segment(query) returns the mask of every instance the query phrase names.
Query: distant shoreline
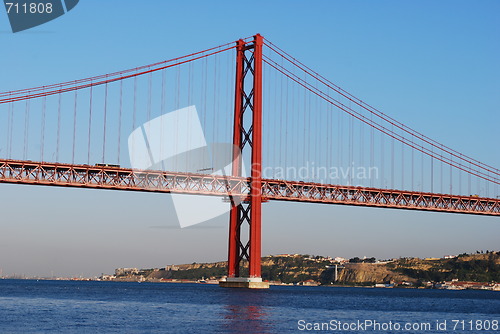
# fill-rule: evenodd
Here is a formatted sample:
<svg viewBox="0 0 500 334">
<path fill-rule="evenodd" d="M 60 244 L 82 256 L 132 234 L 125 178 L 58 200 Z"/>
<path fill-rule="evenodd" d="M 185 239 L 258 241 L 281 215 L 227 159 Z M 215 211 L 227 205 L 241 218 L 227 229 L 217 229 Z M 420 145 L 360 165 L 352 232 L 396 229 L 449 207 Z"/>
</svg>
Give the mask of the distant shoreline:
<svg viewBox="0 0 500 334">
<path fill-rule="evenodd" d="M 474 254 L 447 255 L 441 258 L 406 258 L 378 260 L 373 257 L 355 258 L 350 259 L 296 254 L 285 254 L 266 256 L 261 259 L 262 267 L 262 279 L 271 285 L 280 286 L 311 286 L 389 288 L 406 288 L 464 290 L 485 290 L 500 291 L 500 252 L 494 251 L 478 252 Z M 116 268 L 114 274 L 103 274 L 99 277 L 41 277 L 20 275 L 4 276 L 3 279 L 55 280 L 78 281 L 148 282 L 159 283 L 218 284 L 226 278 L 227 262 L 221 262 L 169 265 L 159 268 L 142 269 L 134 268 Z M 241 276 L 245 277 L 248 267 L 246 262 L 241 263 Z"/>
<path fill-rule="evenodd" d="M 0 281 L 3 280 L 47 281 L 79 282 L 101 282 L 124 283 L 140 283 L 163 284 L 189 284 L 212 285 L 218 285 L 219 281 L 203 282 L 191 280 L 163 281 L 148 281 L 126 280 L 104 280 L 88 278 L 12 278 L 0 277 Z M 359 285 L 337 284 L 324 285 L 318 284 L 305 285 L 297 284 L 288 284 L 273 282 L 269 282 L 271 286 L 305 287 L 316 287 L 339 288 L 357 288 L 380 289 L 409 289 L 432 290 L 445 290 L 462 291 L 466 290 L 483 291 L 500 291 L 500 289 L 468 288 L 456 289 L 450 289 L 430 287 L 397 286 L 387 287 L 372 285 Z"/>
</svg>

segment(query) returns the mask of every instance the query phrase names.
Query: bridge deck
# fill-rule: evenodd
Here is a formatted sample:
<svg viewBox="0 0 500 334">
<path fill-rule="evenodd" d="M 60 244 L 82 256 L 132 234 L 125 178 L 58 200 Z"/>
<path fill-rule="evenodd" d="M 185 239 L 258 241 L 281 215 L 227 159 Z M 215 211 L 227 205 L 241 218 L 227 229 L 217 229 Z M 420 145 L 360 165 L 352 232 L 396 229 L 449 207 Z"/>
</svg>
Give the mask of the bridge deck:
<svg viewBox="0 0 500 334">
<path fill-rule="evenodd" d="M 137 191 L 206 195 L 226 197 L 230 196 L 248 198 L 249 188 L 249 178 L 229 177 L 217 175 L 137 170 L 106 166 L 77 165 L 13 160 L 0 160 L 0 183 L 28 184 L 54 186 Z M 500 199 L 395 190 L 319 184 L 315 183 L 262 179 L 262 192 L 264 200 L 273 200 L 347 205 L 460 213 L 500 216 Z"/>
</svg>

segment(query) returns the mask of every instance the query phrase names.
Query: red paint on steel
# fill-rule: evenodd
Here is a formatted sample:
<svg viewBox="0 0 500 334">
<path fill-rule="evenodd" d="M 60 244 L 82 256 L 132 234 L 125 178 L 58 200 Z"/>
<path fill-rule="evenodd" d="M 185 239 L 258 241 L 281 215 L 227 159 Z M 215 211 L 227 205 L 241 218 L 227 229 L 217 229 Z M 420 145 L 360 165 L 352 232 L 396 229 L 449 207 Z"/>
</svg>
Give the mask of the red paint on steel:
<svg viewBox="0 0 500 334">
<path fill-rule="evenodd" d="M 250 277 L 261 277 L 261 220 L 262 192 L 262 53 L 263 39 L 261 35 L 257 34 L 254 39 L 254 54 L 253 103 L 252 125 L 253 129 L 252 134 L 252 154 L 250 208 L 251 206 L 250 221 L 250 252 L 249 271 Z"/>
<path fill-rule="evenodd" d="M 270 49 L 307 74 L 322 84 L 343 96 L 369 112 L 370 113 L 393 125 L 407 133 L 429 144 L 438 149 L 470 164 L 487 170 L 499 176 L 500 171 L 496 168 L 481 162 L 437 142 L 417 131 L 401 123 L 370 105 L 352 95 L 330 81 L 302 63 L 272 43 L 268 40 L 265 40 L 264 44 Z"/>
<path fill-rule="evenodd" d="M 245 43 L 242 39 L 236 42 L 237 46 L 236 65 L 235 98 L 233 133 L 233 153 L 232 176 L 241 176 L 241 154 L 242 144 L 243 108 L 243 101 L 242 90 L 243 92 L 244 52 Z M 240 227 L 239 220 L 241 207 L 232 201 L 230 216 L 229 230 L 228 253 L 228 277 L 239 277 L 240 239 Z"/>
<path fill-rule="evenodd" d="M 500 184 L 500 182 L 497 178 L 493 178 L 489 175 L 479 170 L 469 168 L 457 162 L 449 162 L 443 155 L 439 156 L 428 149 L 411 143 L 409 139 L 391 132 L 390 130 L 381 125 L 370 120 L 366 117 L 358 113 L 337 101 L 332 98 L 322 91 L 316 88 L 309 83 L 286 70 L 276 63 L 264 58 L 264 62 L 304 88 L 329 103 L 353 117 L 392 138 L 432 158 L 447 164 L 453 167 L 485 180 L 496 184 Z"/>
<path fill-rule="evenodd" d="M 262 194 L 262 53 L 263 39 L 261 35 L 255 35 L 252 42 L 237 41 L 235 100 L 233 134 L 233 142 L 235 149 L 233 156 L 233 177 L 241 176 L 242 159 L 240 160 L 241 152 L 250 150 L 251 158 L 251 173 L 249 185 L 249 196 L 245 196 L 242 202 L 237 204 L 231 199 L 232 205 L 230 216 L 228 255 L 228 277 L 239 277 L 241 261 L 246 259 L 249 264 L 249 276 L 253 278 L 261 278 L 261 216 Z M 245 243 L 241 238 L 241 228 L 248 226 L 249 230 L 248 239 Z M 245 124 L 245 112 L 251 112 L 251 117 L 246 117 L 247 121 L 251 120 L 250 124 Z"/>
<path fill-rule="evenodd" d="M 249 200 L 248 195 L 251 180 L 248 178 L 189 173 L 135 170 L 123 168 L 13 160 L 0 160 L 0 183 L 39 185 L 132 191 L 174 193 L 218 196 L 222 198 L 228 196 L 237 197 L 245 201 Z M 465 196 L 396 190 L 324 184 L 279 180 L 262 179 L 262 195 L 269 200 L 332 204 L 340 204 L 358 206 L 417 210 L 424 211 L 500 216 L 500 199 L 471 196 Z"/>
<path fill-rule="evenodd" d="M 0 104 L 32 99 L 47 96 L 93 87 L 126 79 L 131 78 L 173 67 L 211 56 L 233 49 L 235 47 L 233 46 L 208 53 L 200 52 L 190 55 L 166 61 L 158 64 L 164 65 L 162 64 L 175 61 L 175 63 L 158 67 L 150 70 L 150 66 L 140 66 L 141 72 L 127 74 L 134 70 L 128 70 L 111 74 L 118 76 L 107 79 L 112 75 L 103 75 L 96 77 L 69 82 L 65 83 L 39 87 L 20 91 L 23 95 L 15 96 L 11 97 L 10 92 L 0 93 L 0 97 L 7 95 L 10 97 L 6 98 L 0 98 Z M 60 88 L 48 91 L 43 90 L 50 86 L 59 87 L 62 85 L 69 87 L 64 88 Z M 149 70 L 142 70 L 146 67 Z M 186 60 L 182 60 L 180 59 L 190 58 Z M 194 57 L 194 55 L 198 55 L 202 55 Z M 98 81 L 94 81 L 97 77 Z"/>
</svg>

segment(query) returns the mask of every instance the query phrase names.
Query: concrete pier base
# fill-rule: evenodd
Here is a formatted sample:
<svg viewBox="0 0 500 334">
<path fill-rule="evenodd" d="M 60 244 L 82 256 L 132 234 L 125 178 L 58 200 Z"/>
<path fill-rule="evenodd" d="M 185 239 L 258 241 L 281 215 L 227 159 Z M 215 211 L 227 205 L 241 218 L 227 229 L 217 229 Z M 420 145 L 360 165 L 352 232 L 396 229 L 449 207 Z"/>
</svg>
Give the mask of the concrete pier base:
<svg viewBox="0 0 500 334">
<path fill-rule="evenodd" d="M 262 278 L 253 278 L 238 277 L 234 278 L 228 278 L 224 281 L 219 281 L 219 286 L 223 287 L 232 288 L 237 288 L 258 289 L 268 289 L 269 287 L 269 283 L 267 282 L 262 282 Z"/>
</svg>

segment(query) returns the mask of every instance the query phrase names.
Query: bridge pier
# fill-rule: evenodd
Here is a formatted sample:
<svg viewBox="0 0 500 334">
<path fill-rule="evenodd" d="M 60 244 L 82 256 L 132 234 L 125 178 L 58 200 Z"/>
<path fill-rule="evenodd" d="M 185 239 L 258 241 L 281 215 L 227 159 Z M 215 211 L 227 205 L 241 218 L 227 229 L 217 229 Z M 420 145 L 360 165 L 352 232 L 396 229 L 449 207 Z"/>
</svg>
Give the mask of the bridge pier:
<svg viewBox="0 0 500 334">
<path fill-rule="evenodd" d="M 233 288 L 237 288 L 260 289 L 269 289 L 269 282 L 263 282 L 261 278 L 256 278 L 234 277 L 229 277 L 224 281 L 220 281 L 218 285 L 222 287 Z"/>
</svg>

